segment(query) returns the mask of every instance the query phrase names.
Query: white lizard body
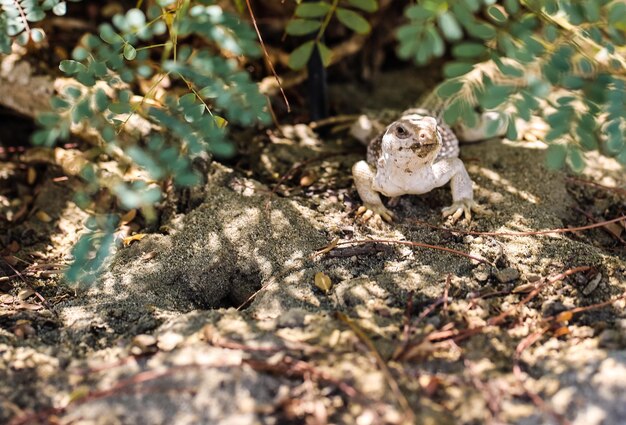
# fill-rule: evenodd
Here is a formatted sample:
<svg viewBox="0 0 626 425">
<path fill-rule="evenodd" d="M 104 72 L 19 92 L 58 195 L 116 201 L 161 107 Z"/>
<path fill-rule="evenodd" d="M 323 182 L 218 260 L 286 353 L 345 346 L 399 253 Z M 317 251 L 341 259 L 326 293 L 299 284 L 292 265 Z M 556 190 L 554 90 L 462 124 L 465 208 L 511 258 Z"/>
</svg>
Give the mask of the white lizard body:
<svg viewBox="0 0 626 425">
<path fill-rule="evenodd" d="M 368 148 L 367 161 L 359 161 L 353 166 L 352 171 L 357 190 L 364 204 L 360 212 L 371 211 L 368 215 L 377 214 L 387 221 L 392 221 L 395 215 L 383 205 L 379 193 L 392 198 L 407 194 L 423 194 L 451 182 L 453 205 L 442 210 L 444 217 L 452 216 L 453 221 L 458 220 L 464 213 L 467 219 L 471 218 L 471 211 L 486 212 L 473 201 L 472 182 L 459 156 L 459 142 L 453 131 L 444 123 L 431 116 L 429 112 L 421 109 L 412 109 L 405 112 L 402 117 L 388 126 L 382 134 L 370 141 Z"/>
</svg>

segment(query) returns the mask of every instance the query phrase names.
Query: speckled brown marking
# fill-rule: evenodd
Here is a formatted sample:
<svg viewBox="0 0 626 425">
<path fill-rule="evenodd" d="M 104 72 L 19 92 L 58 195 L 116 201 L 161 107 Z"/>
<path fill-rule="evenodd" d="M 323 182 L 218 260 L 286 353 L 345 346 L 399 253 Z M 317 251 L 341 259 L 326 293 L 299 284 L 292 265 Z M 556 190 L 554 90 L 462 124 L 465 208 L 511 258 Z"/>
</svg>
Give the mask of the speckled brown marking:
<svg viewBox="0 0 626 425">
<path fill-rule="evenodd" d="M 415 143 L 409 148 L 420 158 L 424 158 L 437 148 L 438 144 L 437 143 L 429 144 L 425 144 Z"/>
<path fill-rule="evenodd" d="M 375 166 L 379 157 L 380 157 L 382 148 L 382 142 L 383 134 L 381 134 L 371 141 L 368 146 L 367 153 L 367 162 L 370 164 Z"/>
</svg>

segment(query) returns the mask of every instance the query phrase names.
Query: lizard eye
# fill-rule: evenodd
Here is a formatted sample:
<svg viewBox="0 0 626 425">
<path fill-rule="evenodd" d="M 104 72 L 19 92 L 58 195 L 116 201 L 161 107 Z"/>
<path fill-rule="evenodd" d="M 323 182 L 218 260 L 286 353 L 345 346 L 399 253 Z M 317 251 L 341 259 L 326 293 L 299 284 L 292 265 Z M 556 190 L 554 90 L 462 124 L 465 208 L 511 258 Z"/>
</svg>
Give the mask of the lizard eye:
<svg viewBox="0 0 626 425">
<path fill-rule="evenodd" d="M 395 131 L 397 136 L 401 138 L 404 138 L 408 136 L 408 132 L 405 127 L 401 126 L 403 125 L 398 125 Z"/>
</svg>

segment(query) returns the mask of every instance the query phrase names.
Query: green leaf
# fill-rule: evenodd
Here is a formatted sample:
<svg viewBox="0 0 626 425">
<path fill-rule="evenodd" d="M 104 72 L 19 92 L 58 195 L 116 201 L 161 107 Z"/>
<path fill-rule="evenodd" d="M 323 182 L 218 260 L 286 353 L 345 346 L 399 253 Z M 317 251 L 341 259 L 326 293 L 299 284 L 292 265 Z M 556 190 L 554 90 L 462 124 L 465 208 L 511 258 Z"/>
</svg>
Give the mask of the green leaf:
<svg viewBox="0 0 626 425">
<path fill-rule="evenodd" d="M 464 62 L 450 62 L 445 64 L 443 69 L 444 75 L 448 78 L 452 78 L 464 75 L 473 70 L 475 64 Z"/>
<path fill-rule="evenodd" d="M 112 143 L 115 138 L 115 128 L 109 125 L 102 129 L 102 138 L 108 143 Z"/>
<path fill-rule="evenodd" d="M 62 16 L 66 14 L 67 10 L 67 5 L 65 1 L 62 1 L 57 4 L 52 8 L 52 12 L 56 15 L 58 16 Z"/>
<path fill-rule="evenodd" d="M 463 82 L 455 79 L 451 80 L 448 80 L 441 84 L 436 90 L 437 95 L 443 98 L 447 98 L 459 92 L 463 86 Z"/>
<path fill-rule="evenodd" d="M 104 90 L 101 89 L 97 89 L 95 93 L 94 98 L 95 105 L 98 111 L 101 112 L 107 109 L 108 105 L 109 105 L 110 101 Z"/>
<path fill-rule="evenodd" d="M 370 32 L 371 28 L 369 22 L 360 15 L 354 11 L 343 8 L 338 8 L 336 11 L 336 15 L 338 19 L 341 23 L 355 32 L 359 34 L 366 34 Z"/>
<path fill-rule="evenodd" d="M 507 17 L 504 11 L 499 6 L 498 6 L 493 5 L 488 7 L 487 12 L 488 16 L 495 22 L 499 24 L 503 24 L 507 21 Z"/>
<path fill-rule="evenodd" d="M 37 123 L 45 127 L 52 127 L 56 125 L 60 120 L 60 118 L 61 118 L 59 114 L 54 112 L 45 112 L 38 114 L 36 118 Z"/>
<path fill-rule="evenodd" d="M 295 15 L 302 18 L 313 18 L 325 16 L 329 12 L 331 8 L 329 4 L 322 1 L 312 2 L 300 3 L 297 7 L 295 11 Z"/>
<path fill-rule="evenodd" d="M 32 40 L 34 43 L 38 43 L 44 40 L 45 38 L 45 32 L 40 28 L 33 28 L 30 35 Z"/>
<path fill-rule="evenodd" d="M 511 118 L 510 116 L 508 123 L 506 134 L 506 138 L 513 141 L 517 140 L 518 136 L 515 119 Z"/>
<path fill-rule="evenodd" d="M 320 21 L 305 19 L 293 19 L 288 23 L 286 28 L 286 32 L 291 35 L 298 36 L 309 34 L 316 31 L 322 26 Z"/>
<path fill-rule="evenodd" d="M 289 57 L 288 64 L 292 69 L 296 70 L 301 69 L 305 67 L 312 53 L 315 44 L 314 39 L 303 44 L 297 48 L 291 53 Z"/>
<path fill-rule="evenodd" d="M 458 22 L 452 13 L 446 11 L 438 16 L 438 24 L 442 31 L 446 39 L 450 41 L 457 41 L 461 39 L 463 35 L 462 30 Z"/>
<path fill-rule="evenodd" d="M 608 16 L 608 20 L 609 26 L 613 26 L 623 31 L 626 31 L 626 21 L 624 18 L 626 15 L 626 3 L 622 2 L 614 2 L 609 6 Z"/>
<path fill-rule="evenodd" d="M 423 21 L 430 18 L 435 16 L 434 12 L 423 7 L 419 5 L 414 5 L 406 8 L 404 12 L 405 16 L 410 19 L 419 21 Z"/>
<path fill-rule="evenodd" d="M 90 87 L 95 85 L 95 79 L 93 74 L 87 71 L 81 71 L 83 72 L 78 72 L 75 76 L 76 80 L 83 84 L 83 85 L 88 86 Z"/>
<path fill-rule="evenodd" d="M 580 173 L 584 170 L 585 166 L 585 159 L 583 154 L 581 150 L 576 147 L 569 146 L 567 150 L 567 162 L 571 169 L 576 173 Z"/>
<path fill-rule="evenodd" d="M 50 101 L 50 104 L 53 109 L 57 109 L 62 110 L 68 108 L 70 105 L 67 101 L 57 96 L 53 96 Z M 78 91 L 79 96 L 80 95 L 80 91 Z"/>
<path fill-rule="evenodd" d="M 572 90 L 577 90 L 582 88 L 585 82 L 583 78 L 573 75 L 565 75 L 561 80 L 561 84 L 566 88 Z"/>
<path fill-rule="evenodd" d="M 426 64 L 433 53 L 431 44 L 424 42 L 417 44 L 417 49 L 416 53 L 415 58 L 416 63 L 420 65 Z"/>
<path fill-rule="evenodd" d="M 446 123 L 450 125 L 454 125 L 458 120 L 461 115 L 462 111 L 462 103 L 460 99 L 457 99 L 449 105 L 444 112 L 443 118 Z"/>
<path fill-rule="evenodd" d="M 464 24 L 469 34 L 475 37 L 485 40 L 489 40 L 494 38 L 497 34 L 495 28 L 490 24 L 469 22 Z"/>
<path fill-rule="evenodd" d="M 498 68 L 504 75 L 516 78 L 524 76 L 524 69 L 520 66 L 516 66 L 510 63 L 506 63 L 502 62 L 499 58 L 494 56 L 493 60 L 496 64 Z"/>
<path fill-rule="evenodd" d="M 429 26 L 426 33 L 426 37 L 425 41 L 430 44 L 432 50 L 432 54 L 436 57 L 441 57 L 445 51 L 445 45 L 441 37 L 437 31 L 434 26 Z"/>
<path fill-rule="evenodd" d="M 611 122 L 606 128 L 607 137 L 605 146 L 609 154 L 615 155 L 623 150 L 624 146 L 624 136 L 618 120 Z"/>
<path fill-rule="evenodd" d="M 555 25 L 547 24 L 544 27 L 544 36 L 546 40 L 547 41 L 551 43 L 555 41 L 558 36 L 558 30 Z"/>
<path fill-rule="evenodd" d="M 348 3 L 354 7 L 362 10 L 366 12 L 375 12 L 378 8 L 378 4 L 377 0 L 348 0 Z"/>
<path fill-rule="evenodd" d="M 126 24 L 135 29 L 139 28 L 144 26 L 146 22 L 145 16 L 142 10 L 134 8 L 136 9 L 130 9 L 126 14 Z"/>
<path fill-rule="evenodd" d="M 73 60 L 62 60 L 59 65 L 59 69 L 68 75 L 73 75 L 79 72 L 83 72 L 88 69 L 81 63 L 77 61 Z"/>
<path fill-rule="evenodd" d="M 463 2 L 471 12 L 477 12 L 480 7 L 481 6 L 479 0 L 466 0 Z M 485 0 L 485 4 L 489 4 L 488 1 L 489 0 Z"/>
<path fill-rule="evenodd" d="M 100 31 L 99 35 L 102 40 L 109 44 L 113 44 L 124 40 L 114 31 L 113 27 L 109 24 L 105 23 L 100 26 Z"/>
<path fill-rule="evenodd" d="M 330 65 L 332 57 L 332 52 L 325 44 L 321 42 L 317 42 L 316 44 L 318 52 L 323 63 L 324 67 L 328 67 Z"/>
<path fill-rule="evenodd" d="M 26 20 L 30 22 L 37 22 L 43 20 L 46 16 L 44 11 L 40 9 L 33 9 L 25 15 Z"/>
<path fill-rule="evenodd" d="M 466 42 L 455 45 L 452 49 L 452 54 L 458 59 L 472 59 L 477 58 L 484 54 L 487 50 L 487 47 L 482 44 L 478 43 L 469 42 Z"/>
<path fill-rule="evenodd" d="M 506 101 L 509 97 L 515 90 L 515 87 L 511 86 L 503 85 L 491 85 L 486 87 L 480 98 L 480 104 L 483 108 L 487 109 L 491 109 L 495 108 Z"/>
<path fill-rule="evenodd" d="M 544 53 L 545 49 L 543 44 L 535 38 L 531 36 L 527 36 L 522 38 L 527 50 L 533 54 L 533 55 L 538 56 Z"/>
<path fill-rule="evenodd" d="M 134 60 L 137 54 L 136 50 L 132 45 L 127 43 L 124 47 L 123 54 L 125 58 L 126 59 L 130 61 Z"/>
<path fill-rule="evenodd" d="M 591 128 L 587 127 L 584 122 L 584 118 L 583 120 L 582 117 L 576 129 L 576 133 L 578 137 L 578 141 L 582 148 L 587 151 L 597 150 L 599 146 L 598 140 L 595 134 L 593 127 Z"/>
<path fill-rule="evenodd" d="M 565 159 L 567 154 L 567 150 L 565 146 L 560 144 L 549 144 L 546 155 L 546 161 L 548 168 L 555 170 L 562 168 L 565 163 Z"/>
<path fill-rule="evenodd" d="M 89 51 L 83 47 L 77 46 L 72 52 L 72 58 L 77 61 L 82 61 L 86 59 L 89 55 Z"/>
<path fill-rule="evenodd" d="M 593 1 L 586 1 L 581 3 L 581 5 L 587 18 L 589 22 L 597 22 L 600 18 L 600 7 L 599 2 Z"/>
<path fill-rule="evenodd" d="M 518 12 L 519 10 L 519 1 L 517 0 L 505 0 L 504 2 L 504 6 L 506 10 L 509 14 L 514 14 Z"/>
</svg>

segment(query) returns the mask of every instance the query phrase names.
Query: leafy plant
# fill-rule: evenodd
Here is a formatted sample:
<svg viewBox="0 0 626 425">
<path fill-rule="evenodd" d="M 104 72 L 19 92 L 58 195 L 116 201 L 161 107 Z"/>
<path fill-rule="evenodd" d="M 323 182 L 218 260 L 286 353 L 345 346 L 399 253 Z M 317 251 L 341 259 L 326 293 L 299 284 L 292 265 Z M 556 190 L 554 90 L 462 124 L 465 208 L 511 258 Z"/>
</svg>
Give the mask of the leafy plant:
<svg viewBox="0 0 626 425">
<path fill-rule="evenodd" d="M 25 45 L 31 40 L 35 42 L 39 42 L 43 40 L 45 36 L 44 31 L 40 28 L 33 28 L 32 24 L 43 20 L 46 16 L 46 11 L 51 11 L 56 15 L 61 16 L 66 14 L 67 5 L 65 1 L 57 0 L 0 0 L 1 13 L 0 14 L 0 53 L 7 54 L 11 52 L 11 42 L 14 40 L 21 45 Z"/>
<path fill-rule="evenodd" d="M 300 69 L 304 67 L 315 50 L 320 57 L 324 66 L 328 66 L 332 58 L 332 51 L 323 41 L 324 33 L 334 16 L 340 24 L 359 34 L 367 34 L 372 30 L 368 21 L 362 16 L 363 12 L 369 13 L 374 12 L 378 9 L 378 0 L 349 0 L 343 1 L 333 0 L 331 1 L 299 2 L 295 10 L 294 18 L 290 20 L 285 29 L 286 33 L 293 36 L 308 36 L 309 40 L 297 47 L 289 56 L 289 66 L 294 69 Z"/>
<path fill-rule="evenodd" d="M 454 58 L 444 64 L 443 72 L 446 79 L 437 89 L 438 105 L 447 123 L 462 121 L 471 126 L 477 119 L 475 107 L 501 111 L 508 120 L 508 137 L 517 138 L 515 118 L 530 119 L 532 114 L 542 116 L 551 128 L 544 138 L 548 144 L 547 161 L 551 168 L 561 168 L 566 162 L 573 171 L 580 172 L 585 168 L 584 152 L 598 150 L 606 155 L 615 157 L 626 166 L 626 100 L 624 71 L 626 63 L 626 4 L 623 0 L 583 2 L 572 0 L 506 0 L 499 2 L 492 0 L 423 0 L 406 8 L 405 13 L 408 22 L 397 30 L 398 55 L 422 65 L 449 52 Z"/>
<path fill-rule="evenodd" d="M 234 155 L 233 145 L 226 138 L 227 123 L 247 126 L 268 121 L 266 102 L 247 72 L 243 70 L 241 58 L 257 58 L 260 53 L 255 34 L 241 19 L 208 0 L 189 1 L 158 0 L 149 10 L 133 9 L 114 16 L 111 23 L 101 24 L 98 35 L 86 34 L 72 52 L 72 59 L 62 60 L 59 69 L 72 79 L 58 95 L 52 98 L 52 111 L 40 115 L 37 120 L 41 127 L 33 136 L 33 143 L 51 147 L 75 133 L 86 135 L 101 153 L 108 155 L 116 161 L 115 171 L 100 168 L 98 163 L 86 164 L 81 173 L 86 188 L 76 196 L 77 205 L 96 212 L 95 198 L 103 189 L 117 197 L 119 206 L 126 210 L 139 209 L 149 218 L 154 216 L 154 205 L 162 199 L 161 182 L 171 181 L 178 186 L 190 186 L 199 182 L 199 177 L 192 166 L 192 158 L 207 152 L 223 157 Z M 105 220 L 96 215 L 87 223 L 91 231 L 78 242 L 73 251 L 75 260 L 67 275 L 73 281 L 92 282 L 111 249 L 119 219 L 108 215 Z M 41 20 L 49 8 L 59 13 L 62 2 L 25 0 L 16 1 L 2 0 L 3 10 L 0 20 L 10 31 L 3 34 L 25 38 L 28 33 L 32 39 L 35 30 L 28 27 L 28 22 Z"/>
</svg>

